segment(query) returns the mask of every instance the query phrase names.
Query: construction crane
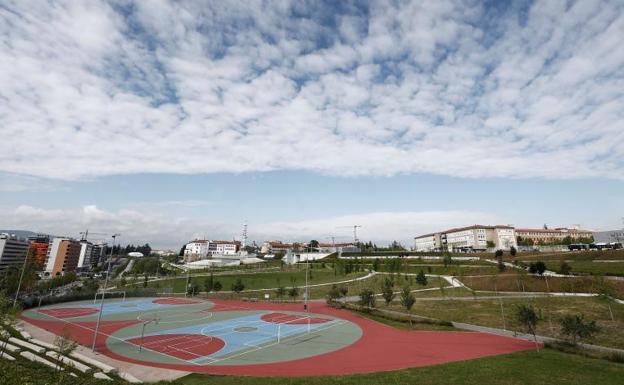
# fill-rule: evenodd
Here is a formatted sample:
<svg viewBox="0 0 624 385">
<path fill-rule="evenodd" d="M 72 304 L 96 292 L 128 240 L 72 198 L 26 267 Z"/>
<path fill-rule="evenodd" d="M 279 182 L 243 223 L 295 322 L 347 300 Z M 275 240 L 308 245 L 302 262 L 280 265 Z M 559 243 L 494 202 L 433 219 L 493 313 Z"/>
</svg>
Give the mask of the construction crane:
<svg viewBox="0 0 624 385">
<path fill-rule="evenodd" d="M 350 226 L 338 226 L 335 228 L 352 228 L 353 230 L 354 243 L 356 244 L 360 241 L 359 240 L 357 236 L 357 228 L 360 227 L 360 228 L 363 226 L 359 225 L 352 225 Z"/>
<path fill-rule="evenodd" d="M 89 232 L 88 228 L 87 230 L 83 232 L 79 232 L 79 233 L 81 236 L 81 241 L 86 241 L 88 237 L 89 234 L 96 235 L 108 235 L 107 233 L 95 232 Z"/>
</svg>

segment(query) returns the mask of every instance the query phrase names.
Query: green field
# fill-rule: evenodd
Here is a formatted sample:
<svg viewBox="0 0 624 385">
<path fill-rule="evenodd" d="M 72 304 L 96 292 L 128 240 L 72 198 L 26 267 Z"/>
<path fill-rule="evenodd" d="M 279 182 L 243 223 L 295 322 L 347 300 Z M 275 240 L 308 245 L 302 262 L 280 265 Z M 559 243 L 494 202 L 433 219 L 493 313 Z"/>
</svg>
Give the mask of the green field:
<svg viewBox="0 0 624 385">
<path fill-rule="evenodd" d="M 571 273 L 598 275 L 613 275 L 624 276 L 624 262 L 597 262 L 594 260 L 567 260 L 568 265 L 571 265 Z M 560 269 L 561 261 L 547 261 L 546 264 L 548 270 L 558 272 Z"/>
<path fill-rule="evenodd" d="M 306 271 L 300 268 L 291 270 L 287 270 L 276 272 L 259 272 L 251 274 L 214 275 L 213 280 L 221 282 L 223 291 L 230 291 L 233 283 L 240 278 L 245 286 L 245 290 L 251 290 L 271 288 L 282 286 L 287 288 L 293 286 L 301 286 L 305 285 L 305 281 Z M 318 284 L 353 279 L 368 274 L 364 272 L 357 272 L 344 275 L 336 275 L 333 269 L 316 267 L 310 270 L 310 275 L 309 284 Z M 179 277 L 170 279 L 149 282 L 148 287 L 173 288 L 173 292 L 185 292 L 186 277 Z M 191 281 L 199 285 L 201 291 L 204 291 L 204 284 L 209 276 L 204 274 L 203 276 L 191 277 Z"/>
<path fill-rule="evenodd" d="M 412 310 L 412 314 L 434 318 L 446 321 L 453 321 L 498 328 L 523 332 L 521 325 L 515 319 L 515 313 L 518 305 L 526 303 L 533 304 L 542 318 L 538 325 L 537 334 L 551 337 L 562 338 L 558 321 L 564 314 L 583 314 L 587 319 L 596 320 L 602 330 L 589 342 L 599 345 L 624 349 L 624 305 L 612 303 L 609 311 L 609 303 L 598 298 L 572 297 L 565 298 L 561 297 L 519 298 L 507 297 L 499 299 L 489 299 L 480 297 L 475 300 L 468 298 L 464 300 L 423 300 L 417 301 Z M 396 301 L 389 308 L 393 310 L 405 311 Z M 378 304 L 379 309 L 385 309 L 385 305 Z M 610 317 L 613 312 L 613 321 Z M 503 309 L 501 313 L 501 303 Z"/>
</svg>

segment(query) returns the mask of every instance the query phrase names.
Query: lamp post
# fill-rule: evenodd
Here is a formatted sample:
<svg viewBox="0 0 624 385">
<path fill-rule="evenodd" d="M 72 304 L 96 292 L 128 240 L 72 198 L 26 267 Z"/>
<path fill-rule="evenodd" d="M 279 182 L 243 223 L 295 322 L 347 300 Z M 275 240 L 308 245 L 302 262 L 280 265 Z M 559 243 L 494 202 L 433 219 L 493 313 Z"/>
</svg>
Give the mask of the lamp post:
<svg viewBox="0 0 624 385">
<path fill-rule="evenodd" d="M 15 295 L 13 303 L 13 308 L 15 308 L 16 307 L 20 289 L 27 264 L 29 255 L 30 254 L 30 250 L 31 249 L 27 250 L 25 258 L 20 275 L 20 276 L 17 289 Z"/>
<path fill-rule="evenodd" d="M 100 324 L 103 311 L 105 292 L 106 292 L 107 284 L 109 279 L 110 273 L 111 262 L 115 245 L 116 237 L 120 236 L 120 234 L 113 234 L 112 236 L 113 240 L 108 262 L 106 278 L 105 279 L 104 289 L 102 291 L 102 296 L 101 300 L 100 309 L 93 338 L 92 351 L 95 352 L 96 342 L 97 336 L 99 329 Z"/>
</svg>

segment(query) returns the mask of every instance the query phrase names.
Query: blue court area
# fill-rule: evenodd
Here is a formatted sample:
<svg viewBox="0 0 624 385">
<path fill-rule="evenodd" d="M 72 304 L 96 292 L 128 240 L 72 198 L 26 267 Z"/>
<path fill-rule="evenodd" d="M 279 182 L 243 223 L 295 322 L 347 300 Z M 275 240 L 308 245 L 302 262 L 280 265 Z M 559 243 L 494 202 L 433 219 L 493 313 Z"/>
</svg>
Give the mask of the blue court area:
<svg viewBox="0 0 624 385">
<path fill-rule="evenodd" d="M 165 330 L 153 333 L 145 333 L 145 337 L 159 335 L 180 335 L 193 334 L 220 338 L 225 344 L 220 350 L 209 355 L 195 358 L 188 361 L 197 364 L 208 364 L 217 362 L 225 357 L 230 358 L 238 353 L 246 353 L 252 350 L 261 349 L 288 339 L 313 333 L 317 333 L 333 326 L 339 321 L 332 318 L 322 323 L 305 323 L 310 318 L 305 315 L 295 315 L 297 323 L 293 323 L 293 314 L 285 314 L 284 322 L 274 318 L 271 322 L 263 321 L 262 316 L 272 312 L 264 312 L 220 321 L 203 323 L 191 326 Z M 139 337 L 135 336 L 127 339 Z"/>
<path fill-rule="evenodd" d="M 143 312 L 167 309 L 174 308 L 179 305 L 160 304 L 154 303 L 152 298 L 142 298 L 140 299 L 133 299 L 124 301 L 116 300 L 109 302 L 105 301 L 102 313 L 102 315 L 110 315 L 134 312 Z M 100 308 L 100 299 L 96 303 L 90 302 L 80 302 L 59 304 L 58 307 L 67 308 L 91 308 L 99 310 Z M 58 306 L 52 306 L 47 309 L 52 309 Z"/>
</svg>

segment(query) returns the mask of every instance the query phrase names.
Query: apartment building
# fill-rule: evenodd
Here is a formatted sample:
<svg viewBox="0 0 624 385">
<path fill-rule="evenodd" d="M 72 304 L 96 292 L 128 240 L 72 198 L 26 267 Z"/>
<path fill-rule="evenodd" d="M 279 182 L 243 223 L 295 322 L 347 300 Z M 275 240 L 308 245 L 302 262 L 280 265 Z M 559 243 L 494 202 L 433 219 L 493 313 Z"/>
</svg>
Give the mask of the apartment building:
<svg viewBox="0 0 624 385">
<path fill-rule="evenodd" d="M 40 234 L 36 234 L 38 235 L 31 236 L 27 239 L 30 241 L 30 249 L 29 251 L 32 258 L 33 258 L 37 265 L 42 266 L 46 263 L 47 256 L 49 245 L 50 240 L 48 235 Z"/>
<path fill-rule="evenodd" d="M 515 231 L 514 227 L 503 225 L 474 225 L 465 227 L 454 228 L 435 233 L 426 234 L 415 237 L 415 247 L 416 251 L 437 251 L 441 250 L 456 251 L 474 251 L 485 250 L 492 247 L 497 249 L 508 250 L 512 247 L 517 247 Z"/>
<path fill-rule="evenodd" d="M 0 275 L 4 274 L 7 270 L 13 266 L 20 267 L 22 266 L 28 253 L 29 248 L 29 244 L 28 240 L 16 237 L 16 236 L 8 234 L 0 234 Z"/>
<path fill-rule="evenodd" d="M 80 243 L 80 248 L 79 257 L 77 265 L 77 269 L 84 270 L 90 270 L 92 263 L 93 254 L 94 250 L 94 245 L 90 242 L 83 239 Z"/>
<path fill-rule="evenodd" d="M 69 238 L 54 238 L 49 247 L 45 270 L 45 276 L 52 277 L 62 275 L 68 272 L 72 272 L 77 269 L 82 246 L 79 241 Z"/>
</svg>

